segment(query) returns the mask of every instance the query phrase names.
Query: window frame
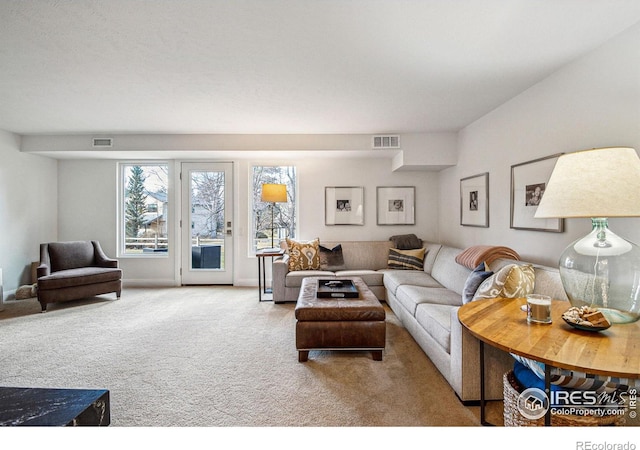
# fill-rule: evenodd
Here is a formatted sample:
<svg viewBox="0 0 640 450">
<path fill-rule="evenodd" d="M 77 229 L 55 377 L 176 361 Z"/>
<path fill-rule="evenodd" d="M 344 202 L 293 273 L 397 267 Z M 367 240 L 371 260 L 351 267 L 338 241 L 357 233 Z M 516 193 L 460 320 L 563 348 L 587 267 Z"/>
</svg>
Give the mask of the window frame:
<svg viewBox="0 0 640 450">
<path fill-rule="evenodd" d="M 299 222 L 298 217 L 298 195 L 299 175 L 298 167 L 294 164 L 278 164 L 270 163 L 266 164 L 256 163 L 250 163 L 248 169 L 248 227 L 249 231 L 248 236 L 248 256 L 255 257 L 257 248 L 254 244 L 256 240 L 257 227 L 255 221 L 255 212 L 254 181 L 254 173 L 256 168 L 264 167 L 275 168 L 273 167 L 292 168 L 295 175 L 295 179 L 292 187 L 294 191 L 292 192 L 288 189 L 288 197 L 293 199 L 293 218 L 294 224 L 292 232 L 294 234 L 286 237 L 294 238 L 298 233 L 298 226 Z"/>
<path fill-rule="evenodd" d="M 173 251 L 175 244 L 172 239 L 173 221 L 172 217 L 174 211 L 172 198 L 172 178 L 174 169 L 172 163 L 166 160 L 124 160 L 118 162 L 117 167 L 118 191 L 116 220 L 117 244 L 117 258 L 141 258 L 145 259 L 154 258 L 167 259 Z M 126 239 L 126 233 L 125 192 L 128 179 L 125 179 L 125 171 L 131 166 L 164 166 L 166 169 L 166 184 L 167 204 L 166 209 L 167 217 L 164 222 L 166 227 L 166 231 L 167 251 L 161 252 L 141 252 L 139 253 L 127 252 L 125 247 Z"/>
</svg>

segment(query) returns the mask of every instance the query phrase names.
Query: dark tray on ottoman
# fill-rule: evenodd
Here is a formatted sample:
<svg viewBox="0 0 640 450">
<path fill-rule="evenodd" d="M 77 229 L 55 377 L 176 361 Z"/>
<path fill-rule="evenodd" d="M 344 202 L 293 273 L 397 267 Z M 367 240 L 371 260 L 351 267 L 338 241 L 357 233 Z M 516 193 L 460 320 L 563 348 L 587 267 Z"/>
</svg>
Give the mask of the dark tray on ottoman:
<svg viewBox="0 0 640 450">
<path fill-rule="evenodd" d="M 318 298 L 359 298 L 359 293 L 352 280 L 323 279 L 319 279 L 318 281 L 316 294 Z"/>
</svg>

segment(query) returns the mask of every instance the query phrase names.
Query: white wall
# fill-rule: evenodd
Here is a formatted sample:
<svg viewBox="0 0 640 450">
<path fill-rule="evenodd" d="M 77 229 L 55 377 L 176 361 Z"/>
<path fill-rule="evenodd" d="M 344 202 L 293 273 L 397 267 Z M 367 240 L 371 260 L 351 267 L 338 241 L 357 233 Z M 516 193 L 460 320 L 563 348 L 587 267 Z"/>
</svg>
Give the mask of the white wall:
<svg viewBox="0 0 640 450">
<path fill-rule="evenodd" d="M 39 244 L 57 239 L 57 161 L 49 158 L 21 153 L 19 149 L 20 139 L 17 135 L 0 130 L 0 267 L 3 271 L 3 281 L 5 298 L 13 293 L 21 285 L 31 283 L 31 262 L 39 261 Z"/>
<path fill-rule="evenodd" d="M 298 167 L 299 187 L 299 237 L 337 240 L 386 239 L 393 234 L 414 233 L 422 238 L 462 247 L 477 244 L 507 245 L 517 250 L 526 259 L 554 266 L 563 248 L 589 230 L 588 220 L 567 219 L 563 233 L 510 230 L 510 169 L 512 165 L 557 153 L 604 146 L 623 145 L 640 149 L 640 69 L 638 58 L 640 24 L 554 74 L 461 131 L 457 137 L 446 136 L 447 150 L 457 140 L 457 166 L 438 172 L 393 170 L 391 160 L 357 156 L 352 159 L 337 158 L 334 151 L 329 158 L 317 159 L 317 150 L 311 158 L 275 160 L 272 151 L 264 153 L 264 159 L 239 159 L 235 161 L 235 219 L 236 224 L 234 278 L 237 285 L 257 285 L 257 261 L 248 252 L 248 175 L 250 164 L 294 164 Z M 93 159 L 87 160 L 59 160 L 59 240 L 98 238 L 109 255 L 116 255 L 117 161 Z M 21 213 L 19 206 L 24 204 L 35 210 L 24 215 L 33 228 L 31 217 L 46 218 L 46 231 L 55 234 L 50 224 L 55 212 L 55 195 L 49 188 L 50 184 L 33 174 L 31 166 L 56 165 L 43 158 L 17 153 L 14 135 L 3 135 L 0 149 L 15 159 L 10 168 L 10 181 L 0 180 L 1 191 L 8 197 L 14 185 L 32 184 L 27 191 L 44 194 L 28 200 L 23 193 L 10 199 L 9 215 Z M 417 221 L 415 226 L 377 226 L 375 214 L 375 186 L 416 186 Z M 365 186 L 365 226 L 324 226 L 324 186 Z M 460 227 L 460 178 L 490 171 L 490 228 Z M 122 259 L 126 282 L 177 283 L 177 266 L 172 259 Z M 632 240 L 640 242 L 639 219 L 616 219 L 611 221 L 612 228 Z M 160 138 L 137 136 L 137 150 L 152 150 Z M 30 151 L 46 150 L 48 138 L 28 140 Z M 419 167 L 434 164 L 433 158 L 422 161 L 418 153 L 409 155 Z M 0 223 L 11 230 L 23 228 L 2 217 Z M 239 145 L 240 150 L 254 150 L 260 143 L 253 140 L 251 145 Z M 311 137 L 296 137 L 297 144 L 310 145 Z M 14 242 L 5 231 L 2 239 L 7 247 Z M 26 160 L 39 162 L 21 170 L 19 166 Z M 52 139 L 63 150 L 67 140 Z M 360 147 L 366 146 L 365 139 L 357 137 Z M 433 142 L 419 135 L 419 142 Z M 277 158 L 290 158 L 279 151 Z M 425 151 L 420 144 L 413 152 Z M 40 168 L 51 179 L 50 170 Z M 350 148 L 349 138 L 342 147 Z M 22 258 L 27 262 L 34 254 Z M 203 148 L 211 149 L 208 142 Z"/>
<path fill-rule="evenodd" d="M 78 240 L 98 240 L 106 254 L 111 257 L 117 257 L 118 197 L 118 161 L 93 159 L 91 160 L 60 160 L 59 165 L 59 241 Z M 147 285 L 151 279 L 156 284 L 175 284 L 175 266 L 173 258 L 163 257 L 142 258 L 120 257 L 120 266 L 123 270 L 125 281 L 131 284 L 141 283 Z M 174 217 L 173 209 L 170 209 L 170 217 Z"/>
<path fill-rule="evenodd" d="M 236 231 L 234 237 L 234 285 L 257 285 L 257 259 L 249 253 L 249 231 L 248 198 L 251 165 L 296 165 L 298 174 L 299 214 L 299 231 L 301 239 L 350 240 L 386 239 L 395 234 L 414 233 L 424 239 L 438 241 L 438 172 L 411 171 L 393 172 L 389 158 L 324 159 L 312 158 L 289 160 L 274 160 L 266 154 L 265 159 L 234 161 L 235 215 Z M 116 257 L 117 243 L 117 160 L 59 160 L 59 240 L 96 239 L 100 241 L 108 255 Z M 365 226 L 324 226 L 324 186 L 363 186 L 365 197 Z M 376 186 L 416 186 L 416 224 L 411 226 L 376 226 Z M 177 267 L 173 258 L 120 258 L 126 284 L 170 284 L 179 282 Z M 171 185 L 173 208 L 177 208 L 179 199 Z M 172 233 L 173 249 L 180 246 Z"/>
<path fill-rule="evenodd" d="M 442 241 L 460 247 L 476 244 L 508 245 L 518 251 L 525 259 L 556 266 L 559 256 L 566 245 L 590 231 L 590 221 L 586 219 L 565 219 L 565 233 L 556 233 L 510 229 L 510 171 L 512 165 L 559 153 L 607 146 L 628 146 L 640 151 L 640 24 L 583 57 L 577 60 L 469 126 L 459 134 L 458 165 L 441 172 L 439 226 Z M 484 172 L 490 172 L 490 228 L 460 227 L 459 196 L 459 179 Z M 613 231 L 640 244 L 640 219 L 613 219 L 609 222 Z"/>
<path fill-rule="evenodd" d="M 307 158 L 303 160 L 290 161 L 257 160 L 249 161 L 240 161 L 238 165 L 240 206 L 238 221 L 242 234 L 239 240 L 236 280 L 237 284 L 246 285 L 257 284 L 257 263 L 254 257 L 248 257 L 249 238 L 246 231 L 249 226 L 248 207 L 243 203 L 248 196 L 249 180 L 250 166 L 264 164 L 295 165 L 297 169 L 299 204 L 298 212 L 299 222 L 299 239 L 306 240 L 318 237 L 322 240 L 332 241 L 363 240 L 387 240 L 391 235 L 413 233 L 425 240 L 437 241 L 438 173 L 420 171 L 392 172 L 390 160 L 377 158 L 341 159 L 329 159 Z M 376 186 L 416 186 L 416 225 L 377 226 L 376 221 Z M 326 186 L 364 186 L 364 225 L 325 225 L 324 208 L 324 194 Z"/>
</svg>

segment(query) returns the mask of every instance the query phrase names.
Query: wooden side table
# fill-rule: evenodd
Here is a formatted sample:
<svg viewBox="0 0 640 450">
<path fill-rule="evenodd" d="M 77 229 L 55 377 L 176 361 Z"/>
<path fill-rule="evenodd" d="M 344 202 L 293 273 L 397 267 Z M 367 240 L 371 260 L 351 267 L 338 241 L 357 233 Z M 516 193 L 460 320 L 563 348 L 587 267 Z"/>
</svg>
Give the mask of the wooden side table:
<svg viewBox="0 0 640 450">
<path fill-rule="evenodd" d="M 568 301 L 552 300 L 552 324 L 529 324 L 526 319 L 526 314 L 521 307 L 527 303 L 525 298 L 512 299 L 496 298 L 497 299 L 477 300 L 463 305 L 458 312 L 459 321 L 480 341 L 481 421 L 485 425 L 484 366 L 484 342 L 504 351 L 542 362 L 545 366 L 545 394 L 550 395 L 550 368 L 555 367 L 599 375 L 636 379 L 640 378 L 640 322 L 614 325 L 608 329 L 600 332 L 581 331 L 573 328 L 564 321 L 561 316 L 571 305 Z M 551 415 L 549 409 L 545 417 L 545 425 L 550 425 Z"/>
<path fill-rule="evenodd" d="M 283 249 L 274 252 L 271 248 L 266 250 L 257 250 L 256 255 L 258 262 L 258 278 L 259 298 L 259 302 L 263 302 L 262 298 L 263 294 L 272 294 L 272 288 L 267 288 L 266 281 L 266 263 L 264 262 L 264 258 L 270 257 L 273 264 L 273 258 L 277 256 L 282 256 L 286 251 Z"/>
</svg>

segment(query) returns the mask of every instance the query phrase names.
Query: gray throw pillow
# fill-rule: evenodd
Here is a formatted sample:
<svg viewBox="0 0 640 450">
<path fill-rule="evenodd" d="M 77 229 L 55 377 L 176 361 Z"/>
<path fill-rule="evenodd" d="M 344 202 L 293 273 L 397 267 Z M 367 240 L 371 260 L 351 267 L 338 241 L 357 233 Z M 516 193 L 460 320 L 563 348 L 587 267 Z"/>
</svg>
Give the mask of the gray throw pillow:
<svg viewBox="0 0 640 450">
<path fill-rule="evenodd" d="M 489 270 L 485 263 L 483 262 L 476 267 L 469 275 L 464 285 L 462 298 L 463 304 L 470 302 L 474 297 L 478 289 L 482 282 L 491 276 L 493 272 Z"/>
<path fill-rule="evenodd" d="M 415 234 L 407 234 L 403 235 L 398 235 L 392 236 L 388 239 L 394 243 L 393 247 L 397 249 L 402 250 L 418 249 L 422 248 L 423 244 L 422 240 L 418 238 Z"/>
</svg>

